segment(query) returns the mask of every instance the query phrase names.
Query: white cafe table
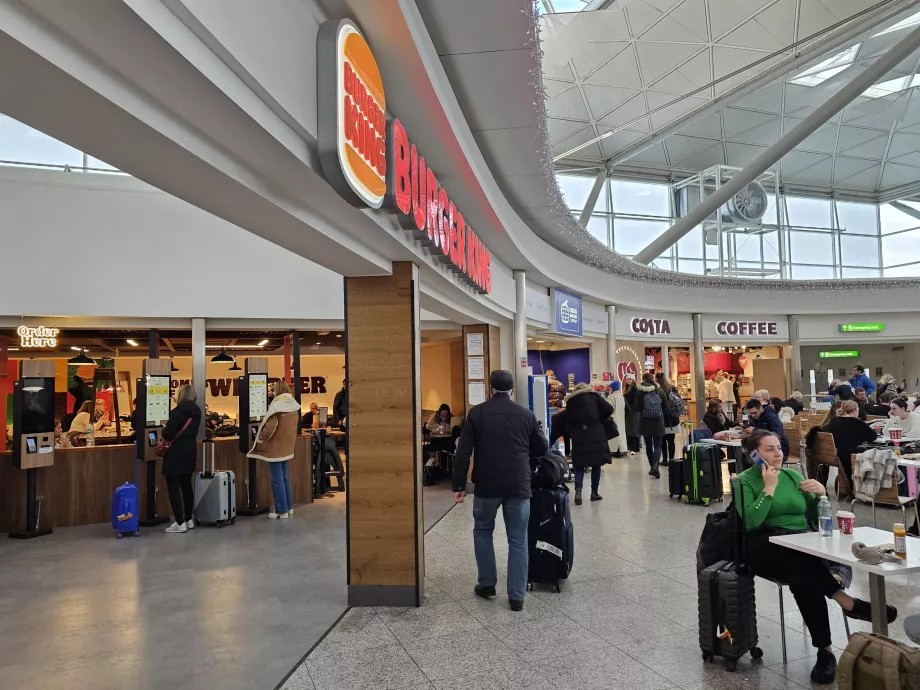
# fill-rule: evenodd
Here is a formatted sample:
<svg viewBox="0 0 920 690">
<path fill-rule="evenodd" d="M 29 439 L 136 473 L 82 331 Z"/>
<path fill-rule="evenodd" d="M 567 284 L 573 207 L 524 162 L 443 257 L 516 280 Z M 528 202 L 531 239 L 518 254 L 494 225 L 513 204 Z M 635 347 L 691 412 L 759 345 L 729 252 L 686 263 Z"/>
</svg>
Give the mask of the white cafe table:
<svg viewBox="0 0 920 690">
<path fill-rule="evenodd" d="M 831 537 L 823 537 L 817 532 L 772 536 L 770 542 L 798 551 L 850 566 L 855 570 L 866 571 L 869 576 L 872 629 L 874 633 L 887 635 L 888 627 L 886 610 L 885 577 L 889 575 L 920 573 L 920 539 L 907 537 L 907 559 L 902 563 L 892 563 L 884 562 L 878 565 L 871 565 L 858 559 L 852 554 L 851 547 L 854 542 L 861 542 L 870 547 L 893 543 L 894 538 L 891 532 L 865 526 L 856 528 L 853 535 L 844 535 L 836 529 Z"/>
<path fill-rule="evenodd" d="M 710 443 L 730 448 L 728 452 L 729 457 L 724 463 L 736 463 L 735 468 L 736 472 L 740 471 L 742 465 L 741 461 L 743 457 L 742 444 L 740 440 L 730 440 L 728 441 L 711 438 L 709 439 L 703 439 L 703 443 Z"/>
</svg>

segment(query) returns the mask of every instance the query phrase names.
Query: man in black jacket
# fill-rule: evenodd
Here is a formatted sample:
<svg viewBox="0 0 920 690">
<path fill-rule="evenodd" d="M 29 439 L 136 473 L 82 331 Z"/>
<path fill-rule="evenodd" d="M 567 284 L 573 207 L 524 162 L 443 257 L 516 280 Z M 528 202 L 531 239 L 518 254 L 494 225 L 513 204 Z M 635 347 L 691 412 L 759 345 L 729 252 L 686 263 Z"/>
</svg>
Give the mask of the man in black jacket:
<svg viewBox="0 0 920 690">
<path fill-rule="evenodd" d="M 509 547 L 507 585 L 510 606 L 513 611 L 522 611 L 528 576 L 528 531 L 531 491 L 531 457 L 541 457 L 548 451 L 548 444 L 532 411 L 511 400 L 514 382 L 513 375 L 508 371 L 496 370 L 490 373 L 491 399 L 470 409 L 460 437 L 453 468 L 453 488 L 456 502 L 463 502 L 471 454 L 475 453 L 472 480 L 475 486 L 474 513 L 474 548 L 478 570 L 478 584 L 473 588 L 477 595 L 484 598 L 496 596 L 497 573 L 493 542 L 495 519 L 498 509 L 502 507 Z"/>
<path fill-rule="evenodd" d="M 750 419 L 750 427 L 767 430 L 773 433 L 779 437 L 782 449 L 784 455 L 784 459 L 789 456 L 789 445 L 784 433 L 784 429 L 781 421 L 770 405 L 762 405 L 760 401 L 756 399 L 752 399 L 745 404 L 744 408 Z"/>
<path fill-rule="evenodd" d="M 343 426 L 348 414 L 348 406 L 346 386 L 346 380 L 343 380 L 342 389 L 334 395 L 333 408 L 333 414 L 338 425 Z"/>
</svg>

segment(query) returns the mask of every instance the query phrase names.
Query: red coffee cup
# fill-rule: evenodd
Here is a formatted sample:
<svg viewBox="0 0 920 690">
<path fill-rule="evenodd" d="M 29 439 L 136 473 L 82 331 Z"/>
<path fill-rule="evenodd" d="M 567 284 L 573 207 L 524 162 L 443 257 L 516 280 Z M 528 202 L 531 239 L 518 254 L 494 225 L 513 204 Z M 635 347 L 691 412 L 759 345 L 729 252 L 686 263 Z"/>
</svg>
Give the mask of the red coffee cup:
<svg viewBox="0 0 920 690">
<path fill-rule="evenodd" d="M 898 428 L 893 428 L 889 430 L 889 438 L 893 441 L 898 442 L 902 437 L 902 429 Z"/>
<path fill-rule="evenodd" d="M 855 517 L 854 513 L 846 511 L 838 511 L 837 516 L 838 526 L 842 534 L 848 535 L 852 535 L 855 527 Z"/>
</svg>

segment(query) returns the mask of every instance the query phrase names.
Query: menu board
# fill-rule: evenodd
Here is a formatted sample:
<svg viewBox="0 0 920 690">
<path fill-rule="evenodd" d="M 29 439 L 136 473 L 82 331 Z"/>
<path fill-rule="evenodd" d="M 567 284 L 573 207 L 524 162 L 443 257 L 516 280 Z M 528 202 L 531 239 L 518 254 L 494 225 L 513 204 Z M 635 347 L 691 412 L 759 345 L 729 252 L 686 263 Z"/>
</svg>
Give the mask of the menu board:
<svg viewBox="0 0 920 690">
<path fill-rule="evenodd" d="M 267 374 L 249 374 L 249 413 L 250 419 L 259 420 L 265 416 L 267 411 Z"/>
<path fill-rule="evenodd" d="M 158 426 L 169 418 L 170 386 L 170 376 L 156 376 L 152 375 L 147 377 L 146 404 L 146 427 L 153 427 Z"/>
</svg>

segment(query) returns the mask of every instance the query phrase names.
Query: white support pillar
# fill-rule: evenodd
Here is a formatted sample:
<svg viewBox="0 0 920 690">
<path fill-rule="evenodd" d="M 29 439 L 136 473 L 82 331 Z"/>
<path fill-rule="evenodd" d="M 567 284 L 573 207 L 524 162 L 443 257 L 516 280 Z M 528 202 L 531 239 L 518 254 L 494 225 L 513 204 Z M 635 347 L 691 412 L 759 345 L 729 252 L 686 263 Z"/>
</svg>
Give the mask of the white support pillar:
<svg viewBox="0 0 920 690">
<path fill-rule="evenodd" d="M 799 316 L 796 314 L 791 314 L 787 316 L 791 353 L 790 361 L 791 371 L 791 385 L 793 390 L 801 391 L 803 378 L 799 332 Z"/>
<path fill-rule="evenodd" d="M 694 368 L 694 375 L 693 379 L 695 387 L 696 411 L 696 419 L 695 423 L 701 423 L 706 409 L 706 392 L 704 362 L 704 349 L 702 327 L 702 315 L 695 312 L 692 316 L 694 343 L 693 346 Z"/>
<path fill-rule="evenodd" d="M 669 351 L 669 345 L 662 345 L 662 371 L 666 380 L 670 382 Z"/>
<path fill-rule="evenodd" d="M 526 277 L 524 271 L 513 271 L 515 285 L 516 299 L 516 307 L 513 324 L 514 336 L 513 344 L 514 356 L 514 367 L 516 386 L 516 399 L 518 403 L 527 406 L 529 397 L 528 388 L 527 345 L 526 294 Z"/>
<path fill-rule="evenodd" d="M 615 322 L 616 306 L 607 304 L 606 309 L 608 323 L 607 346 L 607 369 L 611 374 L 614 380 L 619 380 L 617 374 L 617 356 L 616 354 L 617 348 Z"/>
<path fill-rule="evenodd" d="M 580 224 L 586 228 L 591 216 L 593 213 L 607 177 L 607 168 L 603 167 L 596 178 L 593 186 L 588 196 L 579 219 Z"/>
<path fill-rule="evenodd" d="M 205 319 L 195 317 L 192 321 L 192 384 L 198 396 L 198 405 L 201 411 L 201 419 L 205 420 L 206 388 L 206 326 Z M 198 440 L 204 440 L 206 426 L 203 422 L 199 427 Z"/>
<path fill-rule="evenodd" d="M 649 264 L 724 204 L 818 129 L 825 124 L 904 60 L 911 56 L 920 45 L 920 26 L 911 32 L 853 79 L 738 173 L 633 257 L 637 263 Z"/>
</svg>

